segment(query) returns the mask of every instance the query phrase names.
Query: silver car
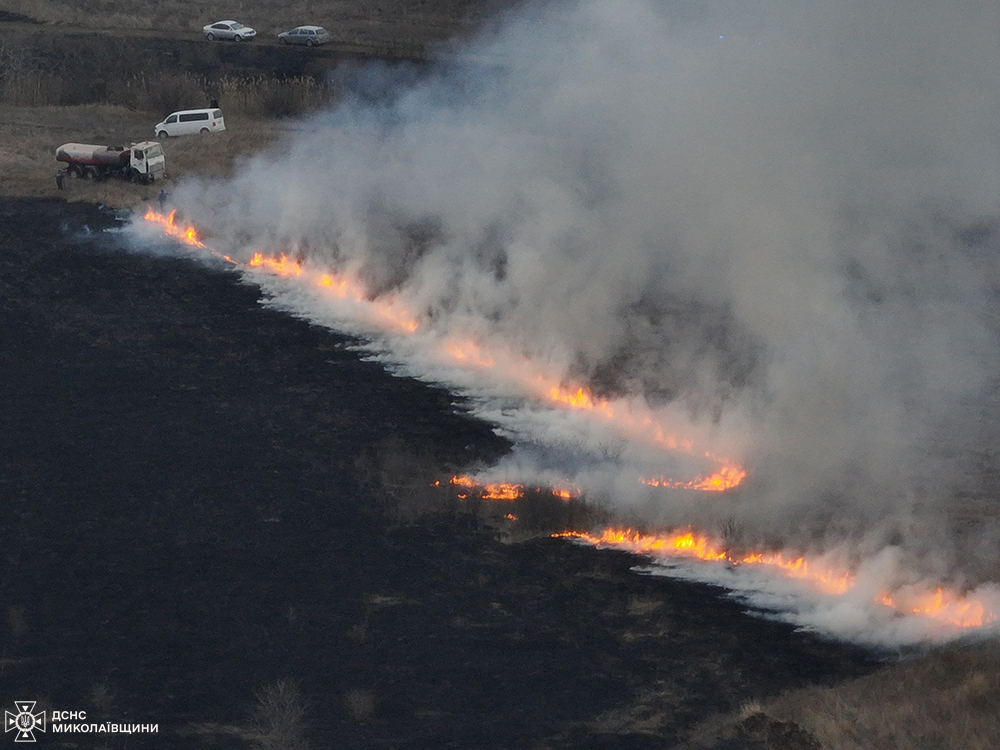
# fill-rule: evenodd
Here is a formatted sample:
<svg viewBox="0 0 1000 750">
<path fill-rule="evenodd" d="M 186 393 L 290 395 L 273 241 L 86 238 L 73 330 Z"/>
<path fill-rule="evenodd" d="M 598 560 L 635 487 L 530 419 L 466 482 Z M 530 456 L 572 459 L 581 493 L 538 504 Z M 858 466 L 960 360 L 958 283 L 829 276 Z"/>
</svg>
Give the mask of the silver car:
<svg viewBox="0 0 1000 750">
<path fill-rule="evenodd" d="M 310 47 L 330 42 L 332 36 L 322 27 L 318 26 L 306 25 L 278 34 L 279 41 L 286 44 L 301 44 Z"/>
<path fill-rule="evenodd" d="M 203 33 L 209 41 L 217 39 L 229 39 L 237 41 L 249 40 L 255 37 L 257 32 L 252 28 L 234 20 L 226 20 L 207 25 L 203 29 Z"/>
</svg>

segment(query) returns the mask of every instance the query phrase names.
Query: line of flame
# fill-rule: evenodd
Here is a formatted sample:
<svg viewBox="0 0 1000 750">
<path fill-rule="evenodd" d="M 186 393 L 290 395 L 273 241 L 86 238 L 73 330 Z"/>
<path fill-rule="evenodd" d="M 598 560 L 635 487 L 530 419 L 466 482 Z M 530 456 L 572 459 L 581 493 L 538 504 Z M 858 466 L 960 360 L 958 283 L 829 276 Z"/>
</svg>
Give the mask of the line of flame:
<svg viewBox="0 0 1000 750">
<path fill-rule="evenodd" d="M 596 398 L 591 391 L 582 386 L 570 387 L 533 373 L 526 359 L 523 367 L 509 369 L 521 385 L 537 397 L 570 408 L 586 411 L 643 434 L 653 444 L 670 451 L 694 452 L 694 443 L 665 432 L 663 426 L 647 415 L 639 417 L 603 398 Z M 314 283 L 338 298 L 364 306 L 370 314 L 384 326 L 404 334 L 411 334 L 418 330 L 419 322 L 397 298 L 369 299 L 362 285 L 352 277 L 330 271 L 319 274 L 309 274 L 302 263 L 284 254 L 269 256 L 257 251 L 246 265 L 253 269 L 264 270 L 283 277 L 314 276 Z M 719 467 L 713 474 L 688 481 L 677 481 L 664 479 L 644 480 L 647 485 L 701 491 L 721 491 L 737 487 L 746 476 L 746 470 L 734 462 L 705 453 L 705 457 Z M 498 359 L 471 340 L 452 337 L 439 346 L 441 353 L 460 364 L 481 369 L 493 369 Z M 239 264 L 207 247 L 192 226 L 181 227 L 176 224 L 176 211 L 164 216 L 150 207 L 144 216 L 145 220 L 162 226 L 165 232 L 188 245 L 208 250 L 234 264 Z"/>
<path fill-rule="evenodd" d="M 716 473 L 709 476 L 685 482 L 667 479 L 663 477 L 653 478 L 640 478 L 640 482 L 649 486 L 666 488 L 705 491 L 714 491 L 721 492 L 739 486 L 745 478 L 747 474 L 746 470 L 736 464 L 722 466 Z"/>
<path fill-rule="evenodd" d="M 460 487 L 477 490 L 481 497 L 486 500 L 501 501 L 517 500 L 524 496 L 524 485 L 505 482 L 481 484 L 466 476 L 453 476 L 450 480 L 451 484 Z"/>
<path fill-rule="evenodd" d="M 668 535 L 646 535 L 626 529 L 606 529 L 598 536 L 583 532 L 568 531 L 554 536 L 571 537 L 597 546 L 610 545 L 640 553 L 685 556 L 706 561 L 720 561 L 733 565 L 763 565 L 808 582 L 824 593 L 838 595 L 849 591 L 856 585 L 852 573 L 834 570 L 801 557 L 788 558 L 779 553 L 755 553 L 734 557 L 719 544 L 690 530 Z M 900 615 L 912 614 L 927 617 L 943 625 L 958 628 L 977 628 L 996 621 L 999 615 L 979 600 L 938 587 L 935 591 L 883 593 L 873 599 Z M 575 388 L 534 376 L 523 381 L 539 395 L 555 403 L 601 415 L 647 431 L 652 442 L 668 450 L 694 451 L 692 442 L 664 432 L 663 427 L 648 416 L 637 419 L 630 413 L 622 413 L 608 400 L 595 398 L 592 392 L 581 386 Z M 328 272 L 318 276 L 316 283 L 339 298 L 367 305 L 380 321 L 403 333 L 412 333 L 419 329 L 419 322 L 396 300 L 370 300 L 358 282 L 347 276 Z M 650 486 L 707 491 L 719 491 L 738 486 L 746 476 L 746 469 L 705 452 L 705 457 L 722 465 L 714 475 L 686 482 L 660 478 L 639 480 Z M 176 213 L 160 214 L 149 208 L 143 219 L 161 226 L 166 234 L 188 245 L 204 249 L 234 265 L 238 262 L 207 247 L 192 226 L 180 227 L 176 224 Z M 474 342 L 453 339 L 442 344 L 442 350 L 456 362 L 484 369 L 492 368 L 497 360 Z M 510 483 L 480 485 L 467 477 L 452 477 L 451 484 L 469 489 L 480 488 L 483 499 L 512 500 L 524 496 L 524 486 Z M 284 276 L 299 276 L 306 272 L 301 263 L 284 255 L 269 257 L 257 252 L 247 265 Z M 569 499 L 579 495 L 578 490 L 552 489 L 553 496 Z"/>
<path fill-rule="evenodd" d="M 927 616 L 959 628 L 978 628 L 998 620 L 998 613 L 989 609 L 983 601 L 967 597 L 939 587 L 932 592 L 926 591 L 917 593 L 899 592 L 894 595 L 885 592 L 879 596 L 879 601 L 898 612 Z"/>
<path fill-rule="evenodd" d="M 606 529 L 599 535 L 574 531 L 567 531 L 552 536 L 577 539 L 595 546 L 611 546 L 642 554 L 687 557 L 705 561 L 721 561 L 733 566 L 746 565 L 762 565 L 781 572 L 788 577 L 806 581 L 824 594 L 843 595 L 854 589 L 857 580 L 853 574 L 809 561 L 802 557 L 787 557 L 779 553 L 753 553 L 740 556 L 731 554 L 718 542 L 689 530 L 668 534 L 643 534 L 627 529 Z M 951 592 L 939 587 L 934 591 L 881 593 L 872 600 L 891 609 L 898 615 L 920 615 L 945 626 L 957 629 L 979 628 L 997 621 L 999 614 L 988 608 L 983 601 L 964 594 Z"/>
<path fill-rule="evenodd" d="M 166 215 L 155 212 L 150 206 L 143 218 L 148 222 L 155 223 L 161 226 L 166 234 L 180 240 L 185 244 L 202 248 L 206 248 L 205 244 L 201 242 L 195 229 L 191 226 L 181 227 L 176 224 L 176 210 L 172 211 Z"/>
<path fill-rule="evenodd" d="M 461 476 L 455 475 L 449 480 L 450 484 L 468 490 L 475 490 L 482 499 L 494 501 L 509 501 L 521 499 L 525 496 L 526 488 L 524 484 L 507 482 L 481 483 L 467 476 Z M 568 501 L 580 497 L 580 490 L 573 488 L 557 487 L 550 490 L 552 496 Z M 543 491 L 540 487 L 537 491 Z"/>
<path fill-rule="evenodd" d="M 209 247 L 202 242 L 195 228 L 189 225 L 184 227 L 178 226 L 176 222 L 176 209 L 168 214 L 161 214 L 149 207 L 143 218 L 148 222 L 159 225 L 165 234 L 176 239 L 189 246 L 196 247 L 207 250 L 213 255 L 234 265 L 238 265 L 237 261 Z"/>
<path fill-rule="evenodd" d="M 294 276 L 303 274 L 303 268 L 301 264 L 283 253 L 277 257 L 271 257 L 265 256 L 260 252 L 256 252 L 251 258 L 247 265 L 253 268 L 265 268 L 276 274 L 284 276 Z"/>
</svg>

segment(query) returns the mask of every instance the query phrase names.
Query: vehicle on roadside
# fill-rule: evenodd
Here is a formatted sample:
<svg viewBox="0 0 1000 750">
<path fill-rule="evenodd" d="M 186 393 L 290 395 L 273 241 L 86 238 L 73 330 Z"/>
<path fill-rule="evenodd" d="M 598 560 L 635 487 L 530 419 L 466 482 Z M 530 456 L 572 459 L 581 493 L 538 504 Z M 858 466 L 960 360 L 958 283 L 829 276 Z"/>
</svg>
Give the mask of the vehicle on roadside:
<svg viewBox="0 0 1000 750">
<path fill-rule="evenodd" d="M 327 43 L 331 41 L 331 35 L 324 28 L 319 26 L 305 25 L 278 34 L 278 40 L 283 43 L 288 44 L 298 44 L 310 47 Z"/>
<path fill-rule="evenodd" d="M 145 141 L 125 146 L 105 146 L 76 143 L 66 143 L 56 149 L 56 160 L 67 164 L 66 173 L 70 176 L 99 181 L 104 178 L 113 176 L 136 182 L 150 183 L 165 177 L 165 156 L 161 145 L 156 142 Z"/>
<path fill-rule="evenodd" d="M 157 138 L 162 139 L 172 136 L 179 136 L 193 134 L 202 134 L 214 132 L 221 132 L 226 129 L 223 114 L 220 109 L 212 108 L 179 111 L 172 113 L 154 127 L 154 133 Z"/>
<path fill-rule="evenodd" d="M 203 33 L 208 40 L 212 41 L 216 39 L 241 41 L 253 39 L 257 33 L 254 29 L 236 21 L 230 20 L 224 20 L 203 27 Z"/>
</svg>

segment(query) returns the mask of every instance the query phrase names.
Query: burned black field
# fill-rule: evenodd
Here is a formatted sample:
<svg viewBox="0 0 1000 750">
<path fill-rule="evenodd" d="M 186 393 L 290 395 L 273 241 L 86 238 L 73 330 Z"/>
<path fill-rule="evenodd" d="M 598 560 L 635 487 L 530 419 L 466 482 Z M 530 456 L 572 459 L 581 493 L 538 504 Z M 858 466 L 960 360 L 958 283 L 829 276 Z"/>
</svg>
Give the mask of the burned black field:
<svg viewBox="0 0 1000 750">
<path fill-rule="evenodd" d="M 419 382 L 391 376 L 350 349 L 350 339 L 259 306 L 259 292 L 230 272 L 179 258 L 128 253 L 104 230 L 115 223 L 91 205 L 7 198 L 0 205 L 0 477 L 3 629 L 0 692 L 6 710 L 17 700 L 38 700 L 38 708 L 83 711 L 95 722 L 157 723 L 159 734 L 128 737 L 47 734 L 38 741 L 57 747 L 221 747 L 408 748 L 676 748 L 698 721 L 797 685 L 827 683 L 875 669 L 871 655 L 747 615 L 717 589 L 635 574 L 636 558 L 541 536 L 510 544 L 484 511 L 430 486 L 434 480 L 498 456 L 508 447 L 488 426 L 465 416 L 451 394 Z M 284 743 L 249 732 L 261 692 L 278 683 L 298 687 L 305 713 Z M 714 743 L 717 748 L 764 747 L 763 741 L 735 736 Z"/>
</svg>

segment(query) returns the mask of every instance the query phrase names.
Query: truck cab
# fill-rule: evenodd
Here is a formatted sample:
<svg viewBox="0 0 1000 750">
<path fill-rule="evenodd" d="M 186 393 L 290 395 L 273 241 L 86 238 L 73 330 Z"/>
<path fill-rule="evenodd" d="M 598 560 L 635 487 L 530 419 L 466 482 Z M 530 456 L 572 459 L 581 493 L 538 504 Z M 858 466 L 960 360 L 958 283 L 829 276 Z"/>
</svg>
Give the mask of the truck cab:
<svg viewBox="0 0 1000 750">
<path fill-rule="evenodd" d="M 165 157 L 162 147 L 158 142 L 150 141 L 146 141 L 130 146 L 131 153 L 130 158 L 130 168 L 133 179 L 137 177 L 143 181 L 150 182 L 162 179 L 165 175 Z"/>
</svg>

